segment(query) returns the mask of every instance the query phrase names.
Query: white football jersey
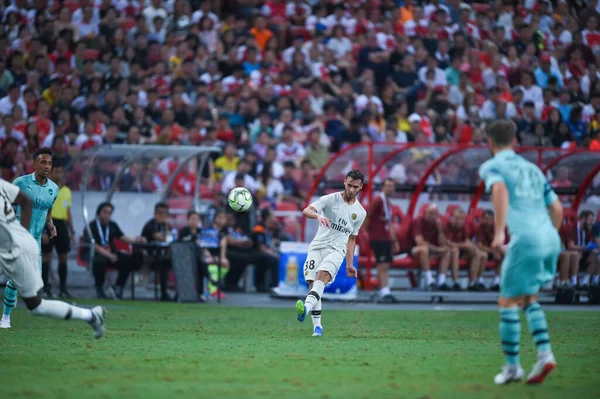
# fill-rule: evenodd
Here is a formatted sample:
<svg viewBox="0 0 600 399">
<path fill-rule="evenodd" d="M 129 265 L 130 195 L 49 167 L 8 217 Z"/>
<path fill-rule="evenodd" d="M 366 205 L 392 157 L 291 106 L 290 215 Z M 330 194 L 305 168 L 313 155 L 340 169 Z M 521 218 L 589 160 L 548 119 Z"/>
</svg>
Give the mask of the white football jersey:
<svg viewBox="0 0 600 399">
<path fill-rule="evenodd" d="M 343 200 L 341 192 L 336 192 L 322 197 L 310 205 L 321 215 L 328 218 L 331 222 L 331 229 L 320 225 L 314 238 L 310 244 L 309 250 L 329 248 L 333 249 L 345 255 L 349 236 L 358 234 L 363 223 L 366 217 L 366 211 L 357 199 L 350 205 Z"/>
<path fill-rule="evenodd" d="M 12 204 L 15 200 L 19 192 L 19 188 L 15 185 L 4 180 L 0 178 L 0 223 L 4 225 L 11 222 L 16 219 L 16 215 L 12 206 Z"/>
<path fill-rule="evenodd" d="M 26 229 L 22 226 L 15 213 L 12 204 L 17 197 L 20 190 L 17 186 L 0 178 L 0 259 L 15 259 L 21 252 L 21 245 L 23 240 L 28 240 L 35 241 Z"/>
</svg>

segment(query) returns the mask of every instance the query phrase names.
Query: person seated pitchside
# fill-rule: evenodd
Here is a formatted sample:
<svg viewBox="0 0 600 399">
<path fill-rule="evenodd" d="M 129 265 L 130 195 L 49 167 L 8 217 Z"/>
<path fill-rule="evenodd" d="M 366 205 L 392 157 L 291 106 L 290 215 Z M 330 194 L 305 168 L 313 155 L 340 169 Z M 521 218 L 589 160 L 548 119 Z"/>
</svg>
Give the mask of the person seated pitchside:
<svg viewBox="0 0 600 399">
<path fill-rule="evenodd" d="M 223 245 L 224 237 L 222 237 L 221 229 L 215 230 L 217 233 L 217 242 L 219 242 L 219 247 L 215 248 L 202 248 L 201 236 L 204 230 L 212 230 L 211 228 L 205 229 L 201 228 L 200 214 L 194 210 L 190 210 L 187 215 L 188 225 L 179 230 L 178 236 L 178 240 L 184 242 L 194 242 L 197 246 L 197 279 L 196 284 L 199 302 L 206 302 L 206 298 L 203 294 L 204 277 L 209 280 L 209 291 L 212 295 L 218 288 L 218 280 L 212 277 L 209 266 L 217 262 L 216 257 L 221 254 L 221 265 L 226 269 L 229 263 L 224 255 L 224 250 Z M 218 211 L 215 216 L 215 221 L 221 218 L 223 227 L 225 223 L 225 216 L 223 211 Z"/>
<path fill-rule="evenodd" d="M 168 222 L 169 212 L 169 206 L 165 203 L 160 202 L 155 205 L 153 218 L 148 221 L 144 226 L 142 230 L 142 236 L 146 239 L 148 243 L 168 243 L 171 233 L 171 228 Z M 148 251 L 152 261 L 151 268 L 159 274 L 161 293 L 160 301 L 169 301 L 173 299 L 168 294 L 168 273 L 171 266 L 171 262 L 169 257 L 165 255 L 165 251 L 162 247 Z"/>
<path fill-rule="evenodd" d="M 579 250 L 575 249 L 569 249 L 569 236 L 571 228 L 570 224 L 564 223 L 561 227 L 559 231 L 562 243 L 562 250 L 559 256 L 558 270 L 559 276 L 558 288 L 574 288 L 577 284 L 577 278 L 579 270 L 581 258 L 581 254 Z"/>
<path fill-rule="evenodd" d="M 426 209 L 423 217 L 418 218 L 411 223 L 410 233 L 412 240 L 412 245 L 411 256 L 418 260 L 419 265 L 424 273 L 425 283 L 425 290 L 439 289 L 445 292 L 451 289 L 445 282 L 446 274 L 452 260 L 453 250 L 451 247 L 443 245 L 443 237 L 441 223 L 436 205 L 430 204 Z M 430 258 L 440 258 L 436 285 L 430 267 Z"/>
<path fill-rule="evenodd" d="M 106 272 L 108 267 L 115 267 L 118 271 L 118 276 L 116 282 L 112 288 L 115 297 L 119 299 L 123 299 L 123 290 L 128 276 L 131 270 L 137 268 L 135 259 L 129 254 L 117 251 L 114 240 L 119 239 L 129 244 L 137 242 L 147 242 L 144 237 L 131 238 L 124 234 L 117 223 L 111 220 L 112 215 L 115 207 L 109 202 L 104 202 L 98 205 L 96 212 L 96 219 L 89 224 L 89 229 L 94 240 L 94 255 L 92 265 L 92 270 L 94 277 L 97 297 L 102 300 L 107 298 L 104 287 Z M 88 229 L 84 229 L 84 242 L 90 242 L 88 233 Z M 82 251 L 87 252 L 87 248 L 83 248 Z"/>
<path fill-rule="evenodd" d="M 491 291 L 499 292 L 500 272 L 503 259 L 503 253 L 492 248 L 491 245 L 493 241 L 495 232 L 494 217 L 494 212 L 491 210 L 485 210 L 476 232 L 476 236 L 475 240 L 476 244 L 480 250 L 486 253 L 488 260 L 497 262 L 497 266 L 495 271 L 495 275 L 490 287 Z M 482 275 L 484 270 L 481 270 L 478 278 L 478 282 L 482 282 L 483 277 Z"/>
<path fill-rule="evenodd" d="M 458 208 L 452 212 L 451 217 L 445 228 L 444 234 L 448 244 L 454 249 L 458 250 L 458 256 L 469 261 L 469 280 L 468 291 L 487 291 L 482 281 L 477 280 L 482 275 L 487 259 L 487 253 L 481 250 L 469 239 L 465 222 L 466 218 L 466 214 L 462 209 Z M 453 279 L 457 281 L 457 273 L 453 269 Z M 456 255 L 456 250 L 453 254 Z"/>
</svg>

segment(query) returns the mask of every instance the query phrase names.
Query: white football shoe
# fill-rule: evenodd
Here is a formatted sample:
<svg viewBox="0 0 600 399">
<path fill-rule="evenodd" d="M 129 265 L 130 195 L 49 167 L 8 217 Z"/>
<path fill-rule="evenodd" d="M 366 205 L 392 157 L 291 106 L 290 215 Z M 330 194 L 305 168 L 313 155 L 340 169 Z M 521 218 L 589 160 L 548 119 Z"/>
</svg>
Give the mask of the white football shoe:
<svg viewBox="0 0 600 399">
<path fill-rule="evenodd" d="M 538 359 L 534 365 L 532 370 L 527 379 L 526 384 L 541 384 L 549 373 L 556 367 L 556 361 L 554 356 L 552 352 L 545 352 L 538 354 Z"/>
<path fill-rule="evenodd" d="M 508 384 L 509 383 L 523 380 L 525 373 L 523 369 L 520 365 L 506 365 L 501 372 L 494 377 L 494 383 L 498 385 Z"/>
<path fill-rule="evenodd" d="M 7 317 L 3 315 L 0 321 L 0 328 L 5 329 L 10 329 L 11 327 L 10 317 Z"/>
</svg>

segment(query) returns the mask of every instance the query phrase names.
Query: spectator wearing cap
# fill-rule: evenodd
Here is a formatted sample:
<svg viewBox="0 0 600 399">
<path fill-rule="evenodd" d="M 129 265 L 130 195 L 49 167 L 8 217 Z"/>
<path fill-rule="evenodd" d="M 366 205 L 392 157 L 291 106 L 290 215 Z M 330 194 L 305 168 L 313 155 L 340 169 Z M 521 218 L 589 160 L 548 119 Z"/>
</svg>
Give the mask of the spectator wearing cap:
<svg viewBox="0 0 600 399">
<path fill-rule="evenodd" d="M 535 69 L 534 74 L 537 85 L 543 89 L 547 87 L 549 79 L 553 76 L 557 79 L 559 88 L 563 86 L 562 81 L 562 76 L 551 69 L 551 57 L 548 53 L 543 53 L 540 58 L 540 65 Z"/>
<path fill-rule="evenodd" d="M 421 125 L 422 121 L 422 120 L 421 116 L 416 113 L 414 113 L 409 116 L 408 120 L 410 124 L 410 130 L 407 134 L 408 140 L 410 142 L 414 142 L 416 138 L 422 131 Z"/>
</svg>

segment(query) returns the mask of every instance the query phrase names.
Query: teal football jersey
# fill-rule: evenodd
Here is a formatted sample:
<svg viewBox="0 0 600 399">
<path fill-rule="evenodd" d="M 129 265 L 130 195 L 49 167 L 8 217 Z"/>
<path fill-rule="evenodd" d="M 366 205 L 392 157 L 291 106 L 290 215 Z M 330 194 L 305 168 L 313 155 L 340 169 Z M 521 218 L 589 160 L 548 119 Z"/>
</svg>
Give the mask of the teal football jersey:
<svg viewBox="0 0 600 399">
<path fill-rule="evenodd" d="M 485 183 L 486 191 L 490 192 L 494 183 L 504 182 L 509 192 L 509 206 L 507 218 L 507 226 L 511 235 L 525 235 L 529 233 L 540 234 L 543 228 L 555 230 L 546 207 L 559 198 L 547 181 L 542 171 L 535 165 L 516 153 L 512 150 L 505 150 L 498 153 L 491 159 L 485 162 L 479 169 L 479 175 Z"/>
<path fill-rule="evenodd" d="M 35 178 L 35 173 L 31 174 L 22 176 L 15 179 L 13 183 L 22 191 L 28 195 L 32 201 L 32 216 L 29 230 L 36 240 L 40 241 L 46 224 L 48 210 L 52 208 L 55 201 L 58 195 L 58 186 L 48 178 L 45 185 L 42 186 Z M 20 209 L 18 213 L 20 217 Z"/>
</svg>

